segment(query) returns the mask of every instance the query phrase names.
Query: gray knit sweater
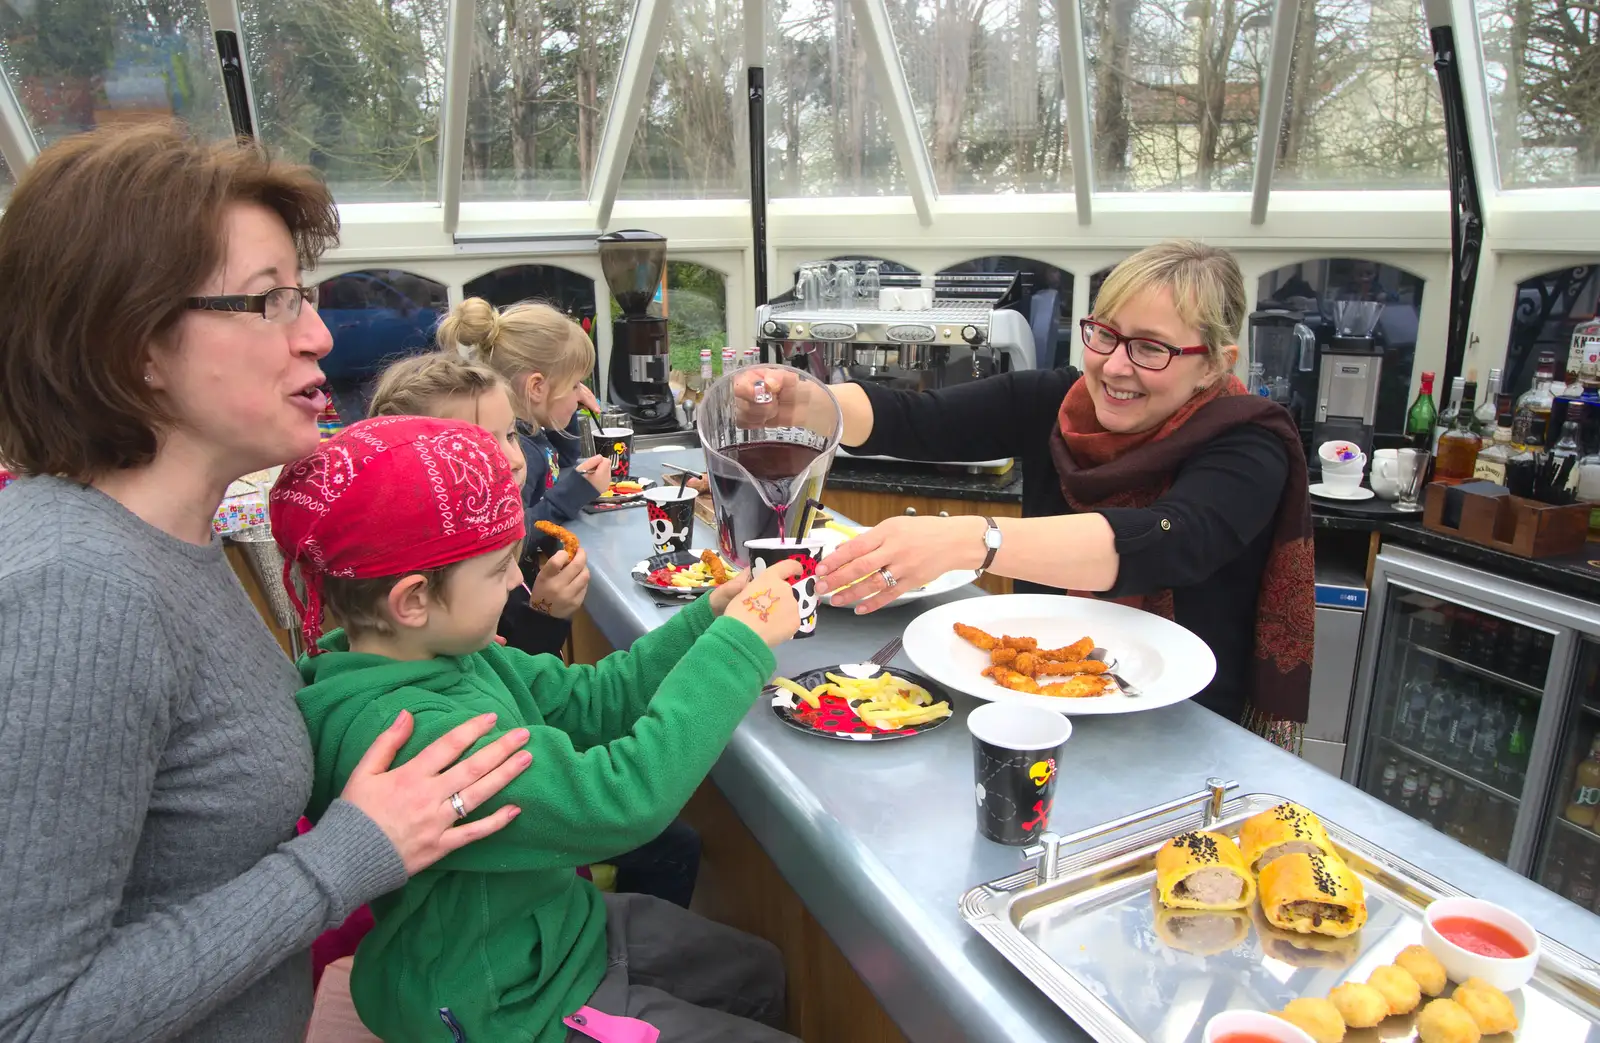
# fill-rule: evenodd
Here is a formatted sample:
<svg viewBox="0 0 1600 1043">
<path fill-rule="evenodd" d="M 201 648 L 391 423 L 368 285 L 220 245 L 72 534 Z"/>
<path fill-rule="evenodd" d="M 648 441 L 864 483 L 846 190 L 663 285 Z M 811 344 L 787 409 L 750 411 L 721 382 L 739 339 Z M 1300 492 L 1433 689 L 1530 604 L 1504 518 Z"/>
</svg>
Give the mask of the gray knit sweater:
<svg viewBox="0 0 1600 1043">
<path fill-rule="evenodd" d="M 22 480 L 0 493 L 0 1041 L 205 1041 L 298 1043 L 312 1003 L 308 944 L 358 906 L 406 880 L 397 852 L 376 825 L 353 805 L 337 801 L 314 830 L 296 839 L 294 830 L 311 788 L 312 750 L 293 698 L 299 676 L 257 615 L 218 545 L 200 548 L 164 535 L 97 491 L 54 478 Z"/>
</svg>

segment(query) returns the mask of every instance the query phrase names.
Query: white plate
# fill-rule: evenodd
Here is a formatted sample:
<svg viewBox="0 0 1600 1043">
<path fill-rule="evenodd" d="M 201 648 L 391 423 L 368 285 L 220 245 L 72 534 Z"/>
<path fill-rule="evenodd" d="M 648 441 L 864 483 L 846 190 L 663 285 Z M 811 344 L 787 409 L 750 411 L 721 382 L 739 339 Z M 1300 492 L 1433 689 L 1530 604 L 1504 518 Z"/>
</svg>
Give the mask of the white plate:
<svg viewBox="0 0 1600 1043">
<path fill-rule="evenodd" d="M 986 700 L 1018 702 L 1070 715 L 1123 714 L 1166 706 L 1191 698 L 1212 681 L 1217 666 L 1211 649 L 1192 632 L 1162 617 L 1110 601 L 1055 595 L 1021 594 L 965 599 L 932 608 L 913 620 L 904 635 L 904 650 L 919 670 L 946 686 Z M 1092 698 L 1074 699 L 1026 694 L 1003 688 L 981 675 L 990 656 L 954 634 L 953 623 L 973 625 L 991 634 L 1035 637 L 1042 647 L 1061 647 L 1088 635 L 1117 661 L 1116 671 L 1143 694 L 1136 698 L 1117 693 Z"/>
<path fill-rule="evenodd" d="M 975 581 L 978 577 L 976 571 L 958 570 L 943 574 L 922 587 L 904 593 L 886 607 L 891 608 L 899 604 L 917 601 L 958 589 Z M 823 543 L 822 554 L 824 558 L 851 537 L 836 529 L 823 528 L 814 530 L 812 536 Z M 833 607 L 832 594 L 821 599 L 823 604 Z M 842 609 L 854 607 L 841 605 Z"/>
<path fill-rule="evenodd" d="M 1375 496 L 1374 490 L 1359 486 L 1352 490 L 1346 491 L 1337 491 L 1324 483 L 1316 483 L 1309 486 L 1308 490 L 1311 495 L 1334 500 L 1359 501 L 1370 499 Z"/>
</svg>

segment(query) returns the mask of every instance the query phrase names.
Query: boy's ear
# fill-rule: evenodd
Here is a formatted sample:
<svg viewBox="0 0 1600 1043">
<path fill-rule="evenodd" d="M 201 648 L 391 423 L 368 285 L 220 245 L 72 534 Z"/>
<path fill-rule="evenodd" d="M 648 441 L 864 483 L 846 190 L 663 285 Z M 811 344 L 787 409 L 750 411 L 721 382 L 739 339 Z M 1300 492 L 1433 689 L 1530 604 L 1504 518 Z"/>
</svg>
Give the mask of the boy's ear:
<svg viewBox="0 0 1600 1043">
<path fill-rule="evenodd" d="M 433 598 L 426 577 L 420 574 L 412 574 L 402 577 L 391 589 L 385 602 L 390 616 L 398 628 L 420 628 L 427 625 Z"/>
</svg>

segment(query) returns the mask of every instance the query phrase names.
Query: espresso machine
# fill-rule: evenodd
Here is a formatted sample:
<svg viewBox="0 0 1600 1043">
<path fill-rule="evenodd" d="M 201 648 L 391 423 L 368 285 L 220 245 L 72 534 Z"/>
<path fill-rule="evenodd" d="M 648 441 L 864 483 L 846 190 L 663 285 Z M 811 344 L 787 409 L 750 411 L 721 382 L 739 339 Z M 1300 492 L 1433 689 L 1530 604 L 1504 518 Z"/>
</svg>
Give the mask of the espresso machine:
<svg viewBox="0 0 1600 1043">
<path fill-rule="evenodd" d="M 644 230 L 621 230 L 597 238 L 601 266 L 611 294 L 622 312 L 614 322 L 607 397 L 611 407 L 626 413 L 635 432 L 659 432 L 676 430 L 679 426 L 675 413 L 675 402 L 669 382 L 670 364 L 667 320 L 648 311 L 659 289 L 666 262 L 666 238 Z"/>
<path fill-rule="evenodd" d="M 1380 302 L 1352 300 L 1327 300 L 1322 308 L 1332 327 L 1331 335 L 1322 349 L 1318 378 L 1315 418 L 1312 434 L 1312 450 L 1329 440 L 1344 440 L 1356 443 L 1368 456 L 1372 453 L 1383 357 L 1373 335 L 1384 307 Z"/>
</svg>

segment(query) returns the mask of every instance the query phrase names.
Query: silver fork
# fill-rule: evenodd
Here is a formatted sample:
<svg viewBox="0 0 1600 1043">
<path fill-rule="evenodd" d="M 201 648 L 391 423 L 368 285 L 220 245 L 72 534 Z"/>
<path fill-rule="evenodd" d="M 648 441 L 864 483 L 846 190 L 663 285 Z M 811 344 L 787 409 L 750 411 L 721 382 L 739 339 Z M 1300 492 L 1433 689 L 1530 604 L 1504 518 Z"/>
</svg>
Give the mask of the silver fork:
<svg viewBox="0 0 1600 1043">
<path fill-rule="evenodd" d="M 1125 694 L 1131 697 L 1140 697 L 1143 693 L 1129 683 L 1122 677 L 1114 672 L 1117 662 L 1105 649 L 1096 647 L 1088 654 L 1087 659 L 1101 662 L 1106 664 L 1107 668 L 1105 675 L 1111 678 Z"/>
<path fill-rule="evenodd" d="M 869 658 L 868 662 L 880 667 L 887 667 L 903 648 L 903 638 L 897 637 L 887 643 Z"/>
</svg>

